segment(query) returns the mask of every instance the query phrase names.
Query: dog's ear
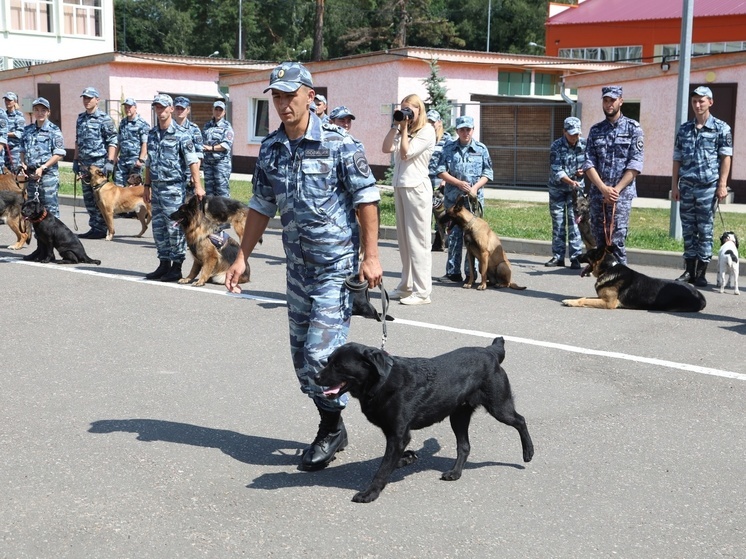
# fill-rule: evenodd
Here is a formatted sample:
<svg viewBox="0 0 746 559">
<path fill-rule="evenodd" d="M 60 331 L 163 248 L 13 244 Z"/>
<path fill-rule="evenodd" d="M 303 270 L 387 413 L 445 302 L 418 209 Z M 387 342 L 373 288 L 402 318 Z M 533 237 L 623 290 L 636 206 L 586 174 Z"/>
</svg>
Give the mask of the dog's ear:
<svg viewBox="0 0 746 559">
<path fill-rule="evenodd" d="M 376 391 L 387 380 L 393 364 L 393 358 L 385 352 L 375 348 L 369 347 L 364 349 L 363 355 L 367 362 L 371 364 L 378 374 L 379 378 L 376 387 Z"/>
<path fill-rule="evenodd" d="M 490 348 L 497 352 L 498 358 L 498 362 L 502 363 L 506 355 L 504 339 L 503 337 L 498 337 L 493 340 L 493 342 Z"/>
</svg>

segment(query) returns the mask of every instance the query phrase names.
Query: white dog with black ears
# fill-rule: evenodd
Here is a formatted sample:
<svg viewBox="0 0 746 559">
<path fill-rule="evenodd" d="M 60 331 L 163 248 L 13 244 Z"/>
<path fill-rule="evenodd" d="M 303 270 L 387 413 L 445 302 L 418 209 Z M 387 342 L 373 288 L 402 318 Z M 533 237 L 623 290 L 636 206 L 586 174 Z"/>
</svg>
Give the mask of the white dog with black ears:
<svg viewBox="0 0 746 559">
<path fill-rule="evenodd" d="M 728 284 L 734 288 L 734 294 L 739 295 L 738 279 L 739 273 L 739 266 L 738 239 L 734 231 L 724 232 L 720 239 L 721 245 L 718 256 L 718 276 L 717 281 L 720 293 L 723 293 L 726 286 L 726 273 L 728 277 Z"/>
</svg>

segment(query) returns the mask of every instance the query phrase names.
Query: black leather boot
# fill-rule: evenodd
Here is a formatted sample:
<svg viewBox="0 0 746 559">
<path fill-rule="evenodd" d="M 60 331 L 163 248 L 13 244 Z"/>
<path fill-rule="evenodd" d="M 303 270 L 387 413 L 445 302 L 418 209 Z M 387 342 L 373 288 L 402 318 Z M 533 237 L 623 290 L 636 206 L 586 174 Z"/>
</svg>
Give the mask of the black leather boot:
<svg viewBox="0 0 746 559">
<path fill-rule="evenodd" d="M 175 261 L 171 263 L 171 266 L 167 273 L 160 278 L 160 282 L 175 282 L 182 279 L 182 262 L 177 262 Z"/>
<path fill-rule="evenodd" d="M 169 270 L 171 266 L 170 260 L 165 260 L 161 259 L 158 268 L 154 271 L 144 276 L 146 280 L 152 280 L 159 279 L 165 275 Z"/>
<path fill-rule="evenodd" d="M 303 452 L 300 469 L 306 471 L 313 471 L 325 468 L 334 458 L 336 452 L 343 450 L 348 445 L 347 433 L 341 415 L 341 411 L 331 412 L 318 408 L 321 419 L 316 437 L 309 448 Z"/>
<path fill-rule="evenodd" d="M 705 276 L 707 270 L 708 264 L 707 262 L 699 261 L 697 263 L 696 273 L 693 284 L 697 287 L 707 287 L 708 283 Z"/>
<path fill-rule="evenodd" d="M 695 278 L 696 269 L 697 263 L 697 259 L 685 259 L 686 268 L 683 274 L 675 280 L 682 282 L 693 283 Z"/>
</svg>

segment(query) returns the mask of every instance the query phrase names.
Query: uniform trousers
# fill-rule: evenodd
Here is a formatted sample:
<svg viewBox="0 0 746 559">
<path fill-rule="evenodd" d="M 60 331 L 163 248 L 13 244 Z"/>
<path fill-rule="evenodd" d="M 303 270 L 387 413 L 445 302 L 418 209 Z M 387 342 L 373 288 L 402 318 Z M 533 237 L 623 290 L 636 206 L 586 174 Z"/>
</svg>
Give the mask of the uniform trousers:
<svg viewBox="0 0 746 559">
<path fill-rule="evenodd" d="M 39 181 L 30 178 L 27 184 L 27 198 L 32 201 L 38 192 L 39 199 L 48 212 L 58 218 L 60 218 L 58 197 L 59 185 L 59 173 L 51 170 L 46 170 Z"/>
<path fill-rule="evenodd" d="M 709 262 L 712 256 L 713 242 L 713 226 L 717 181 L 708 184 L 694 183 L 682 179 L 679 184 L 680 202 L 679 210 L 684 244 L 684 259 L 691 259 L 696 258 L 703 262 Z"/>
<path fill-rule="evenodd" d="M 619 262 L 626 265 L 627 261 L 625 244 L 628 232 L 628 227 L 633 197 L 626 198 L 620 197 L 615 204 L 604 204 L 602 194 L 594 187 L 591 191 L 590 199 L 591 227 L 597 246 L 602 248 L 607 246 L 607 236 L 609 232 L 609 227 L 612 226 L 611 237 L 610 241 L 612 252 Z"/>
<path fill-rule="evenodd" d="M 96 202 L 92 187 L 85 182 L 81 182 L 81 187 L 83 194 L 84 203 L 89 217 L 88 223 L 91 230 L 98 233 L 106 233 L 108 229 Z M 84 175 L 88 173 L 89 166 L 94 165 L 103 170 L 106 160 L 105 156 L 91 159 L 79 159 L 80 170 Z"/>
<path fill-rule="evenodd" d="M 549 210 L 552 221 L 552 256 L 565 260 L 566 247 L 569 247 L 568 254 L 571 259 L 577 258 L 582 252 L 584 247 L 579 230 L 575 221 L 572 190 L 567 188 L 550 186 L 548 189 L 549 193 Z"/>
<path fill-rule="evenodd" d="M 153 181 L 151 186 L 152 230 L 159 260 L 168 260 L 174 262 L 184 262 L 186 253 L 186 241 L 182 228 L 168 217 L 184 203 L 185 197 L 185 186 L 183 181 L 171 182 L 165 182 Z"/>
</svg>

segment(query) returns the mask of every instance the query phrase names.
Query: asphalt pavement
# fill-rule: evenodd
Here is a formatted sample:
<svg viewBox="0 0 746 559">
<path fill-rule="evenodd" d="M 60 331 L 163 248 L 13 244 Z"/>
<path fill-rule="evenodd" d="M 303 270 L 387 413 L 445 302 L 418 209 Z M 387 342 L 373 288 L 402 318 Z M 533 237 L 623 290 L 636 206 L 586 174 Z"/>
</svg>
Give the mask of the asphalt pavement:
<svg viewBox="0 0 746 559">
<path fill-rule="evenodd" d="M 23 263 L 18 257 L 31 251 L 0 249 L 0 279 L 4 287 L 0 427 L 0 558 L 396 557 L 437 558 L 743 557 L 746 541 L 744 496 L 746 429 L 746 298 L 704 289 L 708 307 L 696 314 L 566 308 L 561 299 L 593 295 L 593 280 L 568 269 L 545 269 L 546 256 L 510 252 L 515 281 L 527 290 L 464 290 L 459 285 L 435 283 L 431 305 L 408 307 L 393 302 L 386 349 L 396 355 L 430 357 L 462 346 L 486 346 L 497 334 L 506 337 L 506 368 L 520 413 L 525 416 L 536 450 L 533 462 L 523 464 L 518 434 L 482 412 L 475 414 L 470 430 L 472 451 L 461 480 L 448 483 L 439 479 L 455 458 L 455 439 L 447 421 L 412 434 L 420 461 L 396 472 L 378 500 L 366 505 L 349 501 L 372 478 L 385 448 L 381 431 L 367 422 L 354 399 L 345 414 L 351 444 L 324 472 L 297 472 L 298 457 L 317 429 L 317 415 L 311 401 L 299 392 L 289 358 L 282 245 L 278 230 L 269 230 L 251 260 L 252 282 L 237 296 L 216 285 L 199 288 L 141 280 L 158 265 L 150 229 L 141 240 L 137 220 L 117 219 L 114 241 L 83 241 L 89 256 L 102 260 L 101 266 Z M 376 346 L 381 344 L 381 324 L 355 316 L 349 340 Z M 380 241 L 386 288 L 395 288 L 401 266 L 394 241 Z M 660 266 L 637 267 L 651 276 L 674 277 L 676 271 Z M 433 253 L 433 276 L 443 275 L 445 254 Z M 8 227 L 0 227 L 0 247 L 15 240 Z M 63 206 L 63 221 L 73 228 L 72 207 Z M 79 230 L 87 230 L 85 214 L 77 214 Z"/>
</svg>

